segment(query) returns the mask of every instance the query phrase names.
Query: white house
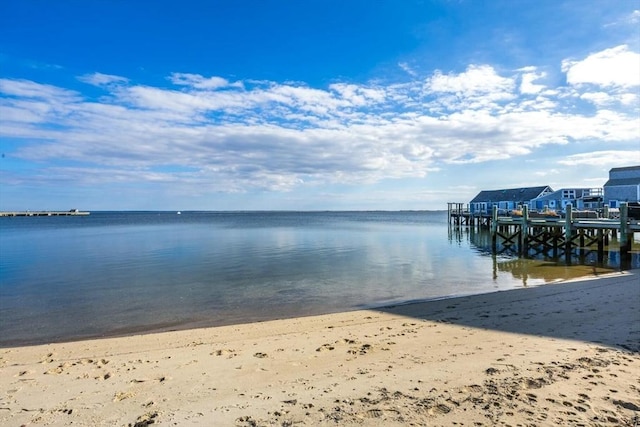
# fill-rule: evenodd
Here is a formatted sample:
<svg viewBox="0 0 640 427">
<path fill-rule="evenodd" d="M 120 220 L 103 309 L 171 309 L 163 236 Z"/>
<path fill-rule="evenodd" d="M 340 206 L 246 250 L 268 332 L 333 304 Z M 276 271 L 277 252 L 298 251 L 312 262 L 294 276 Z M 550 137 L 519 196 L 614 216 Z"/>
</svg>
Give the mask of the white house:
<svg viewBox="0 0 640 427">
<path fill-rule="evenodd" d="M 571 205 L 573 209 L 582 210 L 595 210 L 602 207 L 603 199 L 603 188 L 564 188 L 548 194 L 543 195 L 531 201 L 530 205 L 532 209 L 542 210 L 545 208 L 552 210 L 564 212 L 567 206 Z"/>
</svg>

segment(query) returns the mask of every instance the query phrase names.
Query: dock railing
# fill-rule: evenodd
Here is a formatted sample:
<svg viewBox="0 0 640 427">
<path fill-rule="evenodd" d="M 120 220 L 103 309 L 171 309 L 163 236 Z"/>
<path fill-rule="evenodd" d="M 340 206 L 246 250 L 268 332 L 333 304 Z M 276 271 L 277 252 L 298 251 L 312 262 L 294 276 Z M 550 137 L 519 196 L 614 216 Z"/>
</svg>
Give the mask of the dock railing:
<svg viewBox="0 0 640 427">
<path fill-rule="evenodd" d="M 630 251 L 632 250 L 634 233 L 640 232 L 640 221 L 628 218 L 628 207 L 626 203 L 621 203 L 619 219 L 599 218 L 574 218 L 571 205 L 567 206 L 564 218 L 558 219 L 529 218 L 527 206 L 523 206 L 523 216 L 519 218 L 506 218 L 498 217 L 495 208 L 491 223 L 492 249 L 496 253 L 499 238 L 503 245 L 513 246 L 521 256 L 529 253 L 529 249 L 533 248 L 537 253 L 551 251 L 555 254 L 564 254 L 567 263 L 571 262 L 571 253 L 574 248 L 582 248 L 597 245 L 598 258 L 602 259 L 605 246 L 609 244 L 609 237 L 613 238 L 617 236 L 621 260 L 621 266 L 624 270 L 630 263 Z"/>
</svg>

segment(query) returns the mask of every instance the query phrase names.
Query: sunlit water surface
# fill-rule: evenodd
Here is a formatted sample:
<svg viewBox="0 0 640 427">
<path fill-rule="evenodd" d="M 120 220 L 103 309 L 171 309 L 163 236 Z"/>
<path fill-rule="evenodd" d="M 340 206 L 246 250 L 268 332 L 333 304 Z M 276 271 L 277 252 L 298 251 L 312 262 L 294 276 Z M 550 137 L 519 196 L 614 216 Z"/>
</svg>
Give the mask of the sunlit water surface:
<svg viewBox="0 0 640 427">
<path fill-rule="evenodd" d="M 181 212 L 98 212 L 86 217 L 52 217 L 0 218 L 0 345 L 35 343 L 146 331 L 238 323 L 342 311 L 454 296 L 489 292 L 543 284 L 547 282 L 617 268 L 616 253 L 608 254 L 604 265 L 596 266 L 592 261 L 571 267 L 546 260 L 523 260 L 509 254 L 494 256 L 487 250 L 488 236 L 463 230 L 452 230 L 448 225 L 446 212 Z"/>
</svg>

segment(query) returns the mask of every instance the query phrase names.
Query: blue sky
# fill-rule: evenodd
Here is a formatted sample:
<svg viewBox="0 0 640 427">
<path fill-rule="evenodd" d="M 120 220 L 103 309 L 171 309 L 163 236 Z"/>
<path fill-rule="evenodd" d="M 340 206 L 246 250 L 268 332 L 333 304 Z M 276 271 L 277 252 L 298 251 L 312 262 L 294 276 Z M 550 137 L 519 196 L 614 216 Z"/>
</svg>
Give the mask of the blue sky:
<svg viewBox="0 0 640 427">
<path fill-rule="evenodd" d="M 468 201 L 481 190 L 546 185 L 553 187 L 602 187 L 612 167 L 640 165 L 640 0 L 602 1 L 523 0 L 519 1 L 422 0 L 278 1 L 45 1 L 23 0 L 0 4 L 0 210 L 52 209 L 123 210 L 287 210 L 446 209 L 446 201 Z"/>
</svg>

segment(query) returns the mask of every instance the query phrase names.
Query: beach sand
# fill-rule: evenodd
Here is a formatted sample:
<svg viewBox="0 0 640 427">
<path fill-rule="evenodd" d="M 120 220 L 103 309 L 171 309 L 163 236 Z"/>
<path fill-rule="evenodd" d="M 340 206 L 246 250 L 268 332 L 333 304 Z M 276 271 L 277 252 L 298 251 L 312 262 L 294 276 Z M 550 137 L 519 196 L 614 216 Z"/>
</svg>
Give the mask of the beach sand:
<svg viewBox="0 0 640 427">
<path fill-rule="evenodd" d="M 640 425 L 640 270 L 523 289 L 379 309 L 230 326 L 54 344 L 0 349 L 0 426 L 38 425 L 125 426 L 165 425 L 242 426 L 353 425 L 373 426 L 502 425 Z"/>
</svg>

